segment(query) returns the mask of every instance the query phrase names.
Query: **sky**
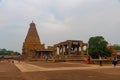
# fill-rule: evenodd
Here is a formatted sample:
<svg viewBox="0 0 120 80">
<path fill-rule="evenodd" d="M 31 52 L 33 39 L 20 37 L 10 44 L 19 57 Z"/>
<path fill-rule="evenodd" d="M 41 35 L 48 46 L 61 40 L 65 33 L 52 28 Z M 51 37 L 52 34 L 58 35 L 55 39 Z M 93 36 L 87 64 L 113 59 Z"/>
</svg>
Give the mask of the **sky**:
<svg viewBox="0 0 120 80">
<path fill-rule="evenodd" d="M 0 0 L 0 48 L 5 48 L 9 50 L 13 50 L 15 51 L 22 52 L 22 47 L 29 28 L 29 25 L 33 20 L 36 25 L 36 26 L 41 42 L 47 46 L 51 46 L 57 43 L 62 42 L 66 40 L 83 40 L 83 42 L 87 43 L 90 37 L 95 36 L 103 36 L 109 43 L 114 44 L 119 44 L 120 42 L 120 35 L 119 37 L 120 29 L 120 0 Z"/>
</svg>

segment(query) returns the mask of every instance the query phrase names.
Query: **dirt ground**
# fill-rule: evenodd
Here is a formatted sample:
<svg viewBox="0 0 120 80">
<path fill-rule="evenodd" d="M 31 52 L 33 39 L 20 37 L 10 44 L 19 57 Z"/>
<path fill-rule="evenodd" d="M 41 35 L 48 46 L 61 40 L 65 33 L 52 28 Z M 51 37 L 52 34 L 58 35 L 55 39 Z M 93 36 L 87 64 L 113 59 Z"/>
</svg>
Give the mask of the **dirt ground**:
<svg viewBox="0 0 120 80">
<path fill-rule="evenodd" d="M 22 72 L 13 64 L 9 64 L 5 62 L 6 63 L 0 62 L 0 80 L 120 80 L 120 68 L 116 68 L 104 69 L 96 69 L 80 70 L 66 70 L 64 71 L 65 70 L 57 71 L 44 71 L 28 72 Z M 29 64 L 33 64 L 39 66 L 46 67 L 50 68 L 48 67 L 73 67 L 77 66 L 75 67 L 79 66 L 86 67 L 87 65 L 74 64 L 66 63 L 68 64 L 64 63 L 44 63 L 32 62 Z"/>
<path fill-rule="evenodd" d="M 92 69 L 88 70 L 90 69 L 86 70 L 69 70 L 65 71 L 63 70 L 59 71 L 55 71 L 39 72 L 35 72 L 29 73 L 31 72 L 24 73 L 26 76 L 26 74 L 30 76 L 32 76 L 33 79 L 31 80 L 38 80 L 36 79 L 45 80 L 120 80 L 120 68 L 115 68 L 113 67 L 114 68 L 106 69 Z M 90 65 L 75 63 L 53 63 L 37 62 L 29 62 L 29 64 L 33 64 L 39 66 L 50 68 L 53 67 L 51 68 L 55 67 L 53 68 L 59 67 L 57 68 L 64 67 L 87 67 Z M 112 67 L 111 64 L 107 65 L 104 66 L 110 66 Z"/>
<path fill-rule="evenodd" d="M 25 79 L 22 75 L 19 69 L 13 64 L 9 64 L 5 62 L 0 62 L 0 80 L 25 80 Z"/>
<path fill-rule="evenodd" d="M 24 75 L 27 75 L 27 79 L 30 80 L 120 80 L 119 73 L 118 75 L 108 74 L 102 72 L 98 72 L 90 70 L 75 70 L 73 71 L 60 71 L 46 72 L 36 72 L 28 73 L 24 73 Z M 28 77 L 29 76 L 31 77 Z"/>
</svg>

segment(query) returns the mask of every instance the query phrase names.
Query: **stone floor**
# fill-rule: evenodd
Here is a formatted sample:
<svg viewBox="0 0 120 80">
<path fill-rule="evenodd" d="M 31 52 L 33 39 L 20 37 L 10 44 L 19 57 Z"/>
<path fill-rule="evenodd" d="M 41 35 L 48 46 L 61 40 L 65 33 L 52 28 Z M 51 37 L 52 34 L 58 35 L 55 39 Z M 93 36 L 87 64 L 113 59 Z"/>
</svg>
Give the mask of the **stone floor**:
<svg viewBox="0 0 120 80">
<path fill-rule="evenodd" d="M 92 65 L 77 63 L 72 63 L 68 62 L 60 63 L 52 63 L 38 62 L 28 62 L 30 63 L 20 62 L 22 63 L 15 62 L 15 64 L 21 71 L 22 72 L 29 72 L 44 71 L 57 71 L 61 70 L 59 71 L 64 70 L 82 70 L 97 69 L 113 69 L 114 67 L 111 65 L 107 66 L 109 65 L 102 66 L 96 65 Z M 117 66 L 114 68 L 120 68 L 120 66 Z"/>
</svg>

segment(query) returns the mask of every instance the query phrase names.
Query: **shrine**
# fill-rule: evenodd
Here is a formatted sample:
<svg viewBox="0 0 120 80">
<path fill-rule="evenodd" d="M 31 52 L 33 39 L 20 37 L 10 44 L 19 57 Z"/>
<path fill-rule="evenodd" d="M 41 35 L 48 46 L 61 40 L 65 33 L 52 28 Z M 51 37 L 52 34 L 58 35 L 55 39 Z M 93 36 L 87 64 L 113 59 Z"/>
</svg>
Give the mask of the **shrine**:
<svg viewBox="0 0 120 80">
<path fill-rule="evenodd" d="M 48 56 L 54 51 L 47 49 L 45 49 L 45 45 L 43 44 L 41 44 L 39 36 L 37 31 L 36 26 L 34 22 L 32 22 L 31 24 L 30 22 L 30 27 L 28 31 L 27 35 L 23 44 L 22 53 L 22 55 L 26 58 L 37 58 L 35 57 L 39 58 L 38 57 L 46 55 Z"/>
</svg>

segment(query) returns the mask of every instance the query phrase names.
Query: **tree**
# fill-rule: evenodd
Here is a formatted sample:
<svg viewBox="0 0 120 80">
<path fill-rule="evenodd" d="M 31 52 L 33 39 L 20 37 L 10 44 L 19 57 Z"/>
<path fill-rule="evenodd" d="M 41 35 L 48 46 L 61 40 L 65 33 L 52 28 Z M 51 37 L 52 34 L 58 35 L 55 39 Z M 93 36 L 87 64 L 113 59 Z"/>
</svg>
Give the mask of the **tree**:
<svg viewBox="0 0 120 80">
<path fill-rule="evenodd" d="M 101 36 L 94 36 L 96 37 L 91 37 L 88 42 L 89 46 L 88 51 L 91 57 L 96 58 L 98 58 L 99 56 L 103 56 L 101 57 L 106 56 L 111 56 L 111 52 L 108 48 L 108 46 L 107 48 L 108 42 Z"/>
<path fill-rule="evenodd" d="M 19 52 L 15 52 L 11 50 L 1 49 L 0 50 L 0 55 L 11 55 L 12 52 L 14 55 L 20 55 L 20 53 Z"/>
<path fill-rule="evenodd" d="M 118 44 L 114 44 L 113 47 L 114 50 L 120 50 L 120 45 Z"/>
</svg>

